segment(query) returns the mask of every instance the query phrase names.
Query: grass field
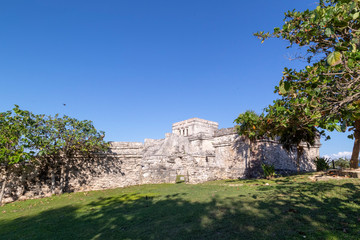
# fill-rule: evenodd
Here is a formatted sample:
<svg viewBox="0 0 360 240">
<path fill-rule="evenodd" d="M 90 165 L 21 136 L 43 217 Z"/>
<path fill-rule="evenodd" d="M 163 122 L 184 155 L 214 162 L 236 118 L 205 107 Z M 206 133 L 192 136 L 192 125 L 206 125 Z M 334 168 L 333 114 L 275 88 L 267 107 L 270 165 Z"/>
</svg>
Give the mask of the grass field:
<svg viewBox="0 0 360 240">
<path fill-rule="evenodd" d="M 0 239 L 161 239 L 306 239 L 360 239 L 360 180 L 354 179 L 311 182 L 306 174 L 270 180 L 233 180 L 215 181 L 197 185 L 175 184 L 143 185 L 119 189 L 67 194 L 46 198 L 15 202 L 0 207 Z"/>
</svg>

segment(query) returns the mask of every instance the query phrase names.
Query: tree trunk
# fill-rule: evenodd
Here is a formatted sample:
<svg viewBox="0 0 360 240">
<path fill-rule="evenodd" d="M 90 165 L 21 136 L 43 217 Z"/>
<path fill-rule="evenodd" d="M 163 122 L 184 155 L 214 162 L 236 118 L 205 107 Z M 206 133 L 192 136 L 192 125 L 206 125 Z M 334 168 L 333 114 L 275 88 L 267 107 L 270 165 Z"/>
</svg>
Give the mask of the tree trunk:
<svg viewBox="0 0 360 240">
<path fill-rule="evenodd" d="M 247 138 L 247 141 L 248 145 L 246 155 L 247 153 L 247 155 L 245 159 L 245 177 L 248 178 L 250 177 L 250 168 L 249 168 L 251 160 L 252 143 L 249 138 L 248 140 Z"/>
<path fill-rule="evenodd" d="M 21 179 L 23 189 L 22 190 L 22 194 L 23 196 L 26 192 L 28 188 L 27 180 L 26 176 L 27 176 L 26 172 L 22 172 Z"/>
<path fill-rule="evenodd" d="M 1 190 L 0 195 L 0 206 L 2 206 L 2 202 L 5 190 L 5 188 L 7 180 L 7 176 L 5 174 L 5 177 L 3 181 Z"/>
<path fill-rule="evenodd" d="M 350 167 L 355 169 L 359 167 L 358 164 L 359 164 L 359 160 L 360 142 L 360 120 L 356 120 L 355 123 L 354 137 L 355 139 L 352 154 L 350 162 Z"/>
<path fill-rule="evenodd" d="M 296 156 L 297 172 L 298 173 L 300 173 L 300 161 L 302 154 L 303 156 L 304 150 L 303 146 L 299 145 L 297 145 L 296 148 L 297 151 Z"/>
<path fill-rule="evenodd" d="M 298 175 L 300 172 L 300 162 L 301 152 L 299 146 L 297 146 L 296 160 L 297 170 Z"/>
<path fill-rule="evenodd" d="M 60 178 L 60 194 L 64 193 L 65 183 L 65 168 L 64 164 L 61 165 Z"/>
<path fill-rule="evenodd" d="M 51 176 L 51 194 L 55 194 L 55 171 L 56 170 L 52 169 Z"/>
<path fill-rule="evenodd" d="M 64 191 L 68 192 L 69 190 L 69 173 L 70 169 L 68 165 L 66 165 L 65 168 L 64 184 Z"/>
<path fill-rule="evenodd" d="M 246 163 L 245 161 L 246 170 L 250 169 L 249 168 L 250 163 L 251 161 L 252 145 L 251 141 L 249 141 L 248 145 L 247 154 Z"/>
</svg>

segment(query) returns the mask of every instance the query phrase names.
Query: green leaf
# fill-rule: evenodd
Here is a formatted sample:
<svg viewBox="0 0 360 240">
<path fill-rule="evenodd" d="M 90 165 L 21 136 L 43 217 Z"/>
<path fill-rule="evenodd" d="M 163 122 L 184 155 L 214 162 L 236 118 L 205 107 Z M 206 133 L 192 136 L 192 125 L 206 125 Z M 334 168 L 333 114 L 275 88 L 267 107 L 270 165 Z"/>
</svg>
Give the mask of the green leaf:
<svg viewBox="0 0 360 240">
<path fill-rule="evenodd" d="M 348 66 L 351 68 L 355 67 L 354 66 L 354 60 L 353 59 L 349 59 L 348 62 Z"/>
<path fill-rule="evenodd" d="M 359 12 L 355 12 L 357 13 L 353 14 L 352 19 L 353 17 L 353 20 L 357 19 L 359 17 L 360 13 Z"/>
<path fill-rule="evenodd" d="M 335 125 L 335 127 L 336 131 L 341 132 L 342 132 L 341 126 L 337 125 Z"/>
<path fill-rule="evenodd" d="M 330 53 L 327 58 L 327 62 L 330 66 L 334 66 L 342 62 L 341 61 L 342 56 L 340 52 L 335 51 L 335 52 Z"/>
<path fill-rule="evenodd" d="M 351 43 L 351 50 L 353 53 L 357 51 L 357 47 L 355 43 Z"/>
<path fill-rule="evenodd" d="M 346 132 L 347 126 L 346 122 L 343 122 L 341 125 L 341 132 Z"/>
<path fill-rule="evenodd" d="M 330 28 L 326 28 L 325 31 L 326 36 L 330 37 L 333 33 L 333 32 Z"/>
<path fill-rule="evenodd" d="M 310 112 L 309 108 L 305 108 L 304 111 L 308 116 L 310 113 Z"/>
<path fill-rule="evenodd" d="M 321 116 L 321 113 L 316 113 L 312 115 L 311 118 L 313 119 L 317 119 L 321 118 L 322 114 Z"/>
<path fill-rule="evenodd" d="M 281 94 L 285 94 L 290 90 L 291 84 L 290 82 L 286 81 L 285 82 L 281 82 L 279 88 L 279 90 Z"/>
<path fill-rule="evenodd" d="M 284 83 L 281 83 L 279 86 L 279 90 L 280 94 L 286 94 L 287 91 L 286 91 Z"/>
</svg>

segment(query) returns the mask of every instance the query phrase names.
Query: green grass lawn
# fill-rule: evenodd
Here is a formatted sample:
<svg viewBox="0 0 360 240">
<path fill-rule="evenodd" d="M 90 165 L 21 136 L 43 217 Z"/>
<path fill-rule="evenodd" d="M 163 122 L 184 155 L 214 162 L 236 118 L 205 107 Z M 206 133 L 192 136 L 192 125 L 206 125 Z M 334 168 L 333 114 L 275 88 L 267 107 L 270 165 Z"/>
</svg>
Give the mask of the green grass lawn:
<svg viewBox="0 0 360 240">
<path fill-rule="evenodd" d="M 271 180 L 233 180 L 215 181 L 197 185 L 175 184 L 144 185 L 118 189 L 67 194 L 47 198 L 9 203 L 0 208 L 0 239 L 161 239 L 324 239 L 360 239 L 360 179 L 354 179 L 311 182 L 307 174 Z"/>
</svg>

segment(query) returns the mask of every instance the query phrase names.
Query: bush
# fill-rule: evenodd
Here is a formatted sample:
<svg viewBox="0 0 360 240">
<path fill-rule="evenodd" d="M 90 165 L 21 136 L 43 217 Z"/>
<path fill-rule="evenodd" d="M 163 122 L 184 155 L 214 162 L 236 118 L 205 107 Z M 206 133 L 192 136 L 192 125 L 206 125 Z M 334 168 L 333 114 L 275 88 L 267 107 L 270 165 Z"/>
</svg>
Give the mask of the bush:
<svg viewBox="0 0 360 240">
<path fill-rule="evenodd" d="M 316 166 L 316 170 L 319 171 L 324 171 L 330 168 L 329 164 L 330 160 L 328 158 L 322 157 L 317 157 L 314 161 L 314 162 Z"/>
<path fill-rule="evenodd" d="M 342 158 L 340 158 L 334 161 L 336 169 L 337 168 L 350 168 L 350 161 L 345 158 L 346 159 Z"/>
<path fill-rule="evenodd" d="M 262 164 L 261 166 L 263 170 L 265 178 L 269 179 L 274 177 L 276 176 L 275 169 L 273 165 Z"/>
<path fill-rule="evenodd" d="M 184 175 L 177 175 L 176 178 L 176 183 L 182 183 L 186 181 L 186 179 Z"/>
</svg>

